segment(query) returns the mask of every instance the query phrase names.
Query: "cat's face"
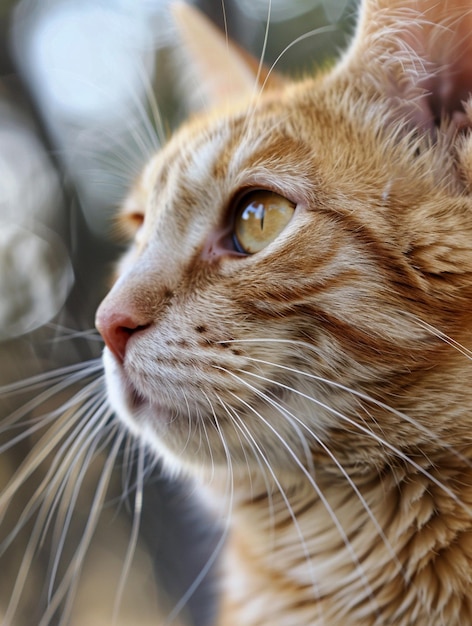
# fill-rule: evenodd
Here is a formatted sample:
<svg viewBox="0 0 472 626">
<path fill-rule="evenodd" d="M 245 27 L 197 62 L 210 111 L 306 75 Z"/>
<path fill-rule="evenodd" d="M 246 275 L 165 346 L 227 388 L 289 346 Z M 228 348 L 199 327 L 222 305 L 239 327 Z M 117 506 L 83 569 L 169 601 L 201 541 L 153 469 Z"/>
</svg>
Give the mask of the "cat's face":
<svg viewBox="0 0 472 626">
<path fill-rule="evenodd" d="M 135 232 L 130 248 L 119 265 L 117 281 L 98 312 L 97 323 L 107 343 L 104 356 L 110 402 L 127 426 L 175 465 L 269 465 L 286 469 L 317 460 L 330 464 L 334 455 L 346 465 L 381 464 L 407 443 L 413 447 L 443 428 L 442 416 L 430 413 L 426 400 L 450 377 L 457 377 L 456 369 L 435 374 L 435 368 L 449 360 L 451 349 L 433 328 L 462 340 L 470 315 L 466 303 L 472 261 L 471 244 L 472 217 L 467 214 L 469 200 L 458 181 L 457 167 L 446 139 L 432 143 L 413 134 L 407 118 L 391 119 L 391 102 L 379 94 L 374 82 L 362 94 L 355 76 L 339 73 L 273 91 L 223 114 L 202 115 L 189 122 L 149 164 L 125 207 L 124 218 Z M 446 391 L 443 406 L 452 402 Z"/>
</svg>

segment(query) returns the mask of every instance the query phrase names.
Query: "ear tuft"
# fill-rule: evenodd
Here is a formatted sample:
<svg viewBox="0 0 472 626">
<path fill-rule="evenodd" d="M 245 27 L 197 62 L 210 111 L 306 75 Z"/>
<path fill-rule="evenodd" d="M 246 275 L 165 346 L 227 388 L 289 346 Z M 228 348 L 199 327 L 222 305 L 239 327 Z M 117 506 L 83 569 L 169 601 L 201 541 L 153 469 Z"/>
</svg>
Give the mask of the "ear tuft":
<svg viewBox="0 0 472 626">
<path fill-rule="evenodd" d="M 172 4 L 172 11 L 181 45 L 178 52 L 183 59 L 186 71 L 184 90 L 191 109 L 198 109 L 226 104 L 250 97 L 258 93 L 258 86 L 270 87 L 279 86 L 284 82 L 281 78 L 271 74 L 266 82 L 268 71 L 255 59 L 232 42 L 202 13 L 193 6 L 184 2 L 177 1 Z"/>
<path fill-rule="evenodd" d="M 371 68 L 367 76 L 373 76 L 379 89 L 392 98 L 406 104 L 398 110 L 409 111 L 411 124 L 423 130 L 430 130 L 433 137 L 440 124 L 445 121 L 457 126 L 464 124 L 466 117 L 464 104 L 472 92 L 472 3 L 468 0 L 363 0 L 358 29 L 349 51 L 340 67 L 361 74 L 365 67 Z"/>
</svg>

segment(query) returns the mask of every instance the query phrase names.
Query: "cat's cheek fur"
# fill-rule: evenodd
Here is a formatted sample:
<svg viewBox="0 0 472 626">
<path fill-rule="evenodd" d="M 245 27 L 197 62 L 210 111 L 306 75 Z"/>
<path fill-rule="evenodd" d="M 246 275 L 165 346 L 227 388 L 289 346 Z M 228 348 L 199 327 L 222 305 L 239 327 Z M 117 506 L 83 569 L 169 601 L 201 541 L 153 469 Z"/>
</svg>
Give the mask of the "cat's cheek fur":
<svg viewBox="0 0 472 626">
<path fill-rule="evenodd" d="M 101 310 L 102 329 L 118 359 L 104 353 L 109 395 L 121 422 L 172 469 L 189 468 L 197 475 L 216 468 L 215 496 L 220 506 L 230 490 L 234 526 L 228 551 L 238 557 L 231 561 L 220 625 L 327 625 L 464 626 L 472 624 L 471 577 L 472 568 L 470 411 L 472 390 L 466 379 L 470 373 L 472 256 L 471 144 L 462 125 L 470 111 L 460 103 L 472 88 L 465 32 L 472 32 L 470 11 L 459 21 L 450 9 L 464 9 L 462 0 L 450 1 L 367 0 L 357 40 L 344 61 L 332 73 L 282 89 L 275 95 L 264 92 L 248 110 L 216 113 L 190 120 L 156 158 L 135 190 L 137 206 L 147 205 L 145 218 L 133 247 L 120 264 L 119 278 Z M 225 247 L 234 222 L 233 200 L 249 187 L 273 189 L 307 209 L 299 212 L 279 238 L 259 253 L 236 260 Z M 113 331 L 126 330 L 128 345 L 113 345 Z M 122 316 L 119 325 L 107 330 L 105 323 Z"/>
</svg>

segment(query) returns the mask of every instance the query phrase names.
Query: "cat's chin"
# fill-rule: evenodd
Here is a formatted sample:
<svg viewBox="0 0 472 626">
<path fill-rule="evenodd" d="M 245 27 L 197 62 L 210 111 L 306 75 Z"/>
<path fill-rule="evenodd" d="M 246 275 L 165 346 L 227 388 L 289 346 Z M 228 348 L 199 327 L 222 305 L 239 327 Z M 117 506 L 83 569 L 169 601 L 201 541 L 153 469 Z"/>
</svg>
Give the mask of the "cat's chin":
<svg viewBox="0 0 472 626">
<path fill-rule="evenodd" d="M 139 441 L 162 462 L 167 473 L 175 476 L 183 473 L 192 476 L 197 474 L 206 475 L 206 463 L 194 464 L 191 458 L 176 452 L 182 448 L 180 436 L 173 436 L 174 431 L 178 430 L 174 413 L 168 408 L 144 397 L 132 384 L 121 365 L 106 347 L 103 353 L 103 360 L 108 401 L 116 416 L 128 432 Z"/>
<path fill-rule="evenodd" d="M 155 426 L 165 429 L 172 420 L 171 412 L 163 406 L 145 397 L 136 389 L 127 376 L 123 368 L 109 350 L 105 348 L 103 358 L 108 399 L 112 408 L 119 419 L 134 436 L 142 438 L 144 433 L 149 430 L 149 422 L 151 419 Z M 156 448 L 156 442 L 151 446 Z"/>
</svg>

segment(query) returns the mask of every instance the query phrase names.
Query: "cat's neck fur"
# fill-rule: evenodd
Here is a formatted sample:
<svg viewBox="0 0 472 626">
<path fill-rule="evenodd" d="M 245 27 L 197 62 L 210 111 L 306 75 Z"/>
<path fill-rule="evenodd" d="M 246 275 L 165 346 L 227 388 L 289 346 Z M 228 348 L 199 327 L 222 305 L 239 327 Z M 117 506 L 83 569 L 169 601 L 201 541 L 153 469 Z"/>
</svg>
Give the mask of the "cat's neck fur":
<svg viewBox="0 0 472 626">
<path fill-rule="evenodd" d="M 459 425 L 454 436 L 448 429 L 440 446 L 425 433 L 421 446 L 406 441 L 401 453 L 405 455 L 404 461 L 396 454 L 383 466 L 343 467 L 349 474 L 348 480 L 337 464 L 322 451 L 314 453 L 316 489 L 310 479 L 299 472 L 278 474 L 276 483 L 268 471 L 234 475 L 230 506 L 231 526 L 223 564 L 224 591 L 218 626 L 261 626 L 272 623 L 292 626 L 295 607 L 298 626 L 319 626 L 346 622 L 350 626 L 393 625 L 398 626 L 463 625 L 472 623 L 472 599 L 469 592 L 470 574 L 472 570 L 472 443 L 457 444 L 461 429 Z M 430 372 L 431 419 L 438 419 L 438 404 L 445 423 L 465 424 L 470 420 L 471 390 L 463 384 L 464 356 L 458 355 L 446 374 Z M 228 482 L 221 478 L 211 481 L 210 492 L 220 505 L 228 497 Z M 459 407 L 453 400 L 451 380 L 461 389 L 456 396 L 465 398 Z M 423 388 L 411 390 L 413 404 L 417 393 L 425 393 Z M 441 381 L 448 390 L 441 399 Z M 469 433 L 463 432 L 464 442 L 470 440 Z M 381 456 L 386 459 L 390 452 L 384 449 Z M 428 411 L 427 402 L 421 404 Z"/>
<path fill-rule="evenodd" d="M 290 626 L 295 607 L 299 626 L 337 624 L 347 618 L 350 626 L 381 624 L 427 626 L 433 624 L 462 625 L 472 623 L 472 610 L 468 587 L 472 562 L 472 541 L 469 515 L 472 502 L 472 489 L 463 487 L 472 483 L 472 470 L 450 462 L 446 465 L 428 469 L 441 483 L 440 487 L 420 472 L 407 471 L 402 477 L 390 469 L 384 474 L 352 479 L 355 487 L 333 477 L 317 478 L 325 502 L 308 487 L 299 486 L 296 495 L 262 492 L 254 497 L 248 492 L 246 501 L 241 496 L 233 508 L 232 530 L 224 560 L 226 586 L 218 626 L 253 626 L 274 623 Z M 332 506 L 338 521 L 334 521 L 325 503 Z M 457 502 L 445 493 L 445 489 L 455 492 Z M 271 510 L 278 512 L 276 525 L 271 515 Z M 291 513 L 285 499 L 290 499 Z M 320 599 L 313 604 L 313 595 Z M 382 527 L 383 537 L 378 536 Z"/>
<path fill-rule="evenodd" d="M 194 118 L 149 166 L 141 184 L 143 212 L 132 248 L 119 267 L 122 274 L 96 316 L 108 347 L 105 357 L 116 409 L 123 421 L 174 467 L 214 473 L 210 486 L 230 522 L 219 626 L 374 626 L 464 626 L 472 624 L 472 453 L 470 373 L 472 333 L 472 112 L 470 62 L 472 19 L 461 1 L 366 0 L 355 44 L 333 72 L 258 95 L 241 109 L 218 102 L 216 112 Z M 261 188 L 271 190 L 300 209 L 288 226 L 258 254 L 234 249 L 236 199 Z M 246 75 L 238 61 L 231 74 L 237 94 L 244 91 Z M 196 32 L 189 26 L 188 41 L 194 45 Z M 227 73 L 214 91 L 227 88 Z M 225 39 L 215 47 L 226 51 Z"/>
</svg>

